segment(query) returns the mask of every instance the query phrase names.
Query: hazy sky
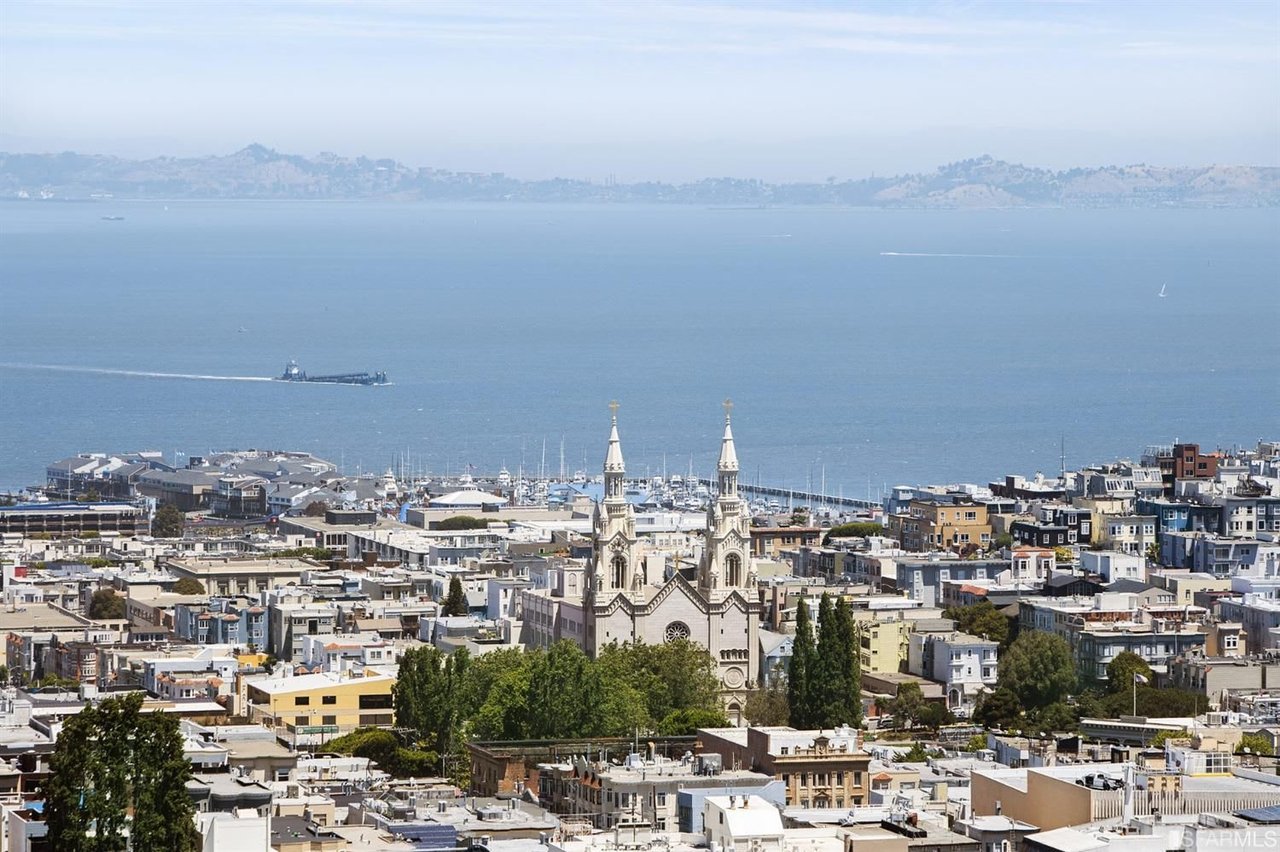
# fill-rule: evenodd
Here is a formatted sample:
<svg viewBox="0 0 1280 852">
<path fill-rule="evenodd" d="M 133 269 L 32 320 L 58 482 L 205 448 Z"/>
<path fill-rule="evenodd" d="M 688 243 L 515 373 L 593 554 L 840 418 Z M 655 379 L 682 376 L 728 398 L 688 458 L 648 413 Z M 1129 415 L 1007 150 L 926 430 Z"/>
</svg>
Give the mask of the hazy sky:
<svg viewBox="0 0 1280 852">
<path fill-rule="evenodd" d="M 262 2 L 151 0 L 85 3 L 3 0 L 0 4 L 0 150 L 72 150 L 132 155 L 227 153 L 255 141 L 290 152 L 390 156 L 415 166 L 508 172 L 512 175 L 681 179 L 722 174 L 799 180 L 903 172 L 985 153 L 1034 165 L 1280 163 L 1280 2 L 958 2 L 952 3 L 580 2 Z"/>
</svg>

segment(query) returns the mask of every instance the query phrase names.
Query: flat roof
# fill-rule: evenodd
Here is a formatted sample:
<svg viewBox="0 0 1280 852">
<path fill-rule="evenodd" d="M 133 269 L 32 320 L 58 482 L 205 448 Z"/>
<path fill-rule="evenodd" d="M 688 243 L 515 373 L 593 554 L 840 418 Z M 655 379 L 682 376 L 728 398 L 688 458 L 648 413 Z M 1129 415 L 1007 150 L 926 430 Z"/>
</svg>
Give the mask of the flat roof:
<svg viewBox="0 0 1280 852">
<path fill-rule="evenodd" d="M 336 673 L 327 672 L 322 673 L 248 682 L 249 689 L 257 689 L 270 695 L 285 694 L 355 684 L 369 685 L 396 680 L 388 674 L 374 674 L 361 678 L 351 677 L 341 677 Z"/>
</svg>

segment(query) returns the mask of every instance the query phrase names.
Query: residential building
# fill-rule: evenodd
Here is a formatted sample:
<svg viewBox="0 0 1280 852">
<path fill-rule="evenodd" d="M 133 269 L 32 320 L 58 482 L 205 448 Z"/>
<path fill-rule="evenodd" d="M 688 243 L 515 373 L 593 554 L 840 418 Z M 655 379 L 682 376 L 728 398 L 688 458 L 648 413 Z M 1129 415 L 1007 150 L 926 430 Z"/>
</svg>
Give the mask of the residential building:
<svg viewBox="0 0 1280 852">
<path fill-rule="evenodd" d="M 772 527 L 758 527 L 754 526 L 750 528 L 751 550 L 752 555 L 758 558 L 779 559 L 783 551 L 801 547 L 815 547 L 820 545 L 822 539 L 823 531 L 818 527 L 782 526 Z"/>
<path fill-rule="evenodd" d="M 1085 550 L 1080 553 L 1080 566 L 1086 574 L 1099 576 L 1108 584 L 1123 580 L 1131 580 L 1143 583 L 1147 581 L 1146 559 L 1144 555 L 1117 551 L 1097 551 Z"/>
<path fill-rule="evenodd" d="M 952 631 L 943 633 L 913 632 L 909 638 L 908 672 L 943 684 L 945 698 L 948 709 L 960 718 L 970 716 L 981 693 L 994 689 L 997 677 L 997 642 L 968 634 Z"/>
<path fill-rule="evenodd" d="M 916 552 L 939 550 L 967 552 L 989 547 L 992 532 L 987 505 L 970 500 L 958 499 L 954 502 L 944 502 L 937 499 L 913 499 L 908 505 L 906 513 L 888 516 L 888 533 L 899 540 L 905 550 Z"/>
<path fill-rule="evenodd" d="M 330 672 L 250 681 L 245 684 L 246 705 L 244 714 L 253 722 L 264 724 L 276 733 L 277 738 L 296 744 L 317 744 L 360 727 L 390 728 L 394 723 L 392 691 L 396 677 L 370 671 L 363 677 L 354 677 L 344 673 Z"/>
<path fill-rule="evenodd" d="M 719 754 L 724 766 L 748 768 L 782 781 L 785 791 L 785 805 L 820 808 L 849 808 L 870 803 L 869 754 L 861 750 L 857 729 L 847 727 L 824 730 L 798 730 L 788 727 L 751 727 L 737 728 L 701 729 L 698 733 L 704 754 Z"/>
</svg>

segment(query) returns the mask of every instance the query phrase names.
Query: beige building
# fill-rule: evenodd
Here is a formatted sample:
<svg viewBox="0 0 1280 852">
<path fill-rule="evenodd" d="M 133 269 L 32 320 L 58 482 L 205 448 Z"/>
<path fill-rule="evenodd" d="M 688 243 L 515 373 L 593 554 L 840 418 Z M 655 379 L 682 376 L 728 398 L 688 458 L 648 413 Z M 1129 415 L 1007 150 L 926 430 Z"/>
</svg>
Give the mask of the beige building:
<svg viewBox="0 0 1280 852">
<path fill-rule="evenodd" d="M 762 608 L 756 590 L 757 572 L 751 552 L 750 512 L 738 491 L 739 466 L 727 407 L 718 466 L 718 495 L 708 508 L 706 536 L 694 583 L 677 572 L 668 579 L 658 573 L 637 533 L 634 509 L 625 496 L 625 470 L 615 411 L 604 465 L 605 496 L 595 509 L 593 547 L 584 602 L 584 648 L 593 658 L 612 643 L 638 642 L 654 645 L 685 638 L 706 648 L 716 662 L 718 675 L 725 691 L 726 712 L 733 722 L 740 721 L 745 698 L 759 671 L 759 629 Z"/>
<path fill-rule="evenodd" d="M 890 515 L 888 533 L 897 539 L 906 551 L 921 552 L 938 550 L 960 552 L 988 548 L 991 542 L 992 532 L 987 505 L 963 500 L 952 502 L 918 499 L 910 501 L 906 513 Z"/>
<path fill-rule="evenodd" d="M 324 571 L 328 566 L 310 559 L 282 558 L 207 557 L 203 558 L 173 558 L 164 560 L 161 567 L 166 568 L 179 579 L 190 577 L 200 582 L 209 595 L 252 595 L 291 583 L 298 584 L 304 571 Z"/>
<path fill-rule="evenodd" d="M 871 757 L 860 749 L 857 729 L 847 727 L 830 730 L 799 730 L 781 727 L 701 729 L 698 733 L 704 754 L 720 754 L 725 766 L 742 767 L 767 774 L 784 782 L 786 805 L 820 808 L 844 808 L 869 803 L 868 769 Z"/>
</svg>

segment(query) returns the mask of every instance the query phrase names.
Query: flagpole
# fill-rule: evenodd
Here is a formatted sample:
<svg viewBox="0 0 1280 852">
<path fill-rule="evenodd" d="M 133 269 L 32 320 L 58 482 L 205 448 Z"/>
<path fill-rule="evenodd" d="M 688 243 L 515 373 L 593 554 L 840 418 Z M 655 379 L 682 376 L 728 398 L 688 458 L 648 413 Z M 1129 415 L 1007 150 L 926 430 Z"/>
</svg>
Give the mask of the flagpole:
<svg viewBox="0 0 1280 852">
<path fill-rule="evenodd" d="M 1133 699 L 1133 710 L 1132 715 L 1136 718 L 1136 688 L 1138 681 L 1138 674 L 1135 672 L 1132 679 Z"/>
</svg>

